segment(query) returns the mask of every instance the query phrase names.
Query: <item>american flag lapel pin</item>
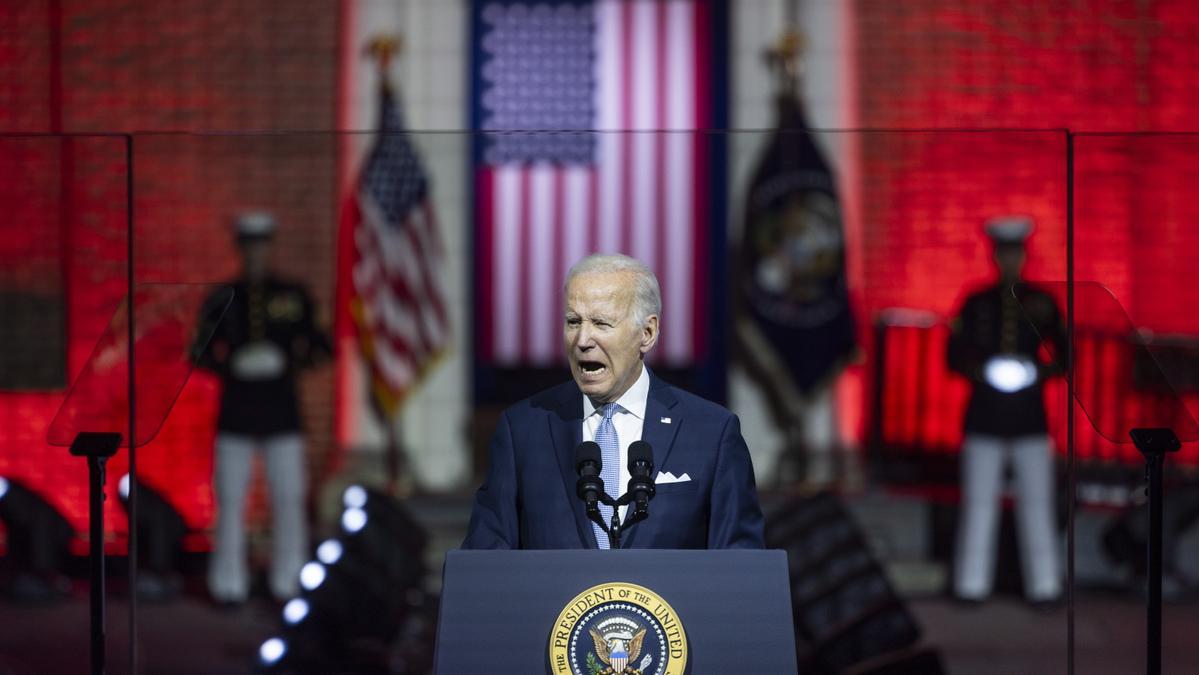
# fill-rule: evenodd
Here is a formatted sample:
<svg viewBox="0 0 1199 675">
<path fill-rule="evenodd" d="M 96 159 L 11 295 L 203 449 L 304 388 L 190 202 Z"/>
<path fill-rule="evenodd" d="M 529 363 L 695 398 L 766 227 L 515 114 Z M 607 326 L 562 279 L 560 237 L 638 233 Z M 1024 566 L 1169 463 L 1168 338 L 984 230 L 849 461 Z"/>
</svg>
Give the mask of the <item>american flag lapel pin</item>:
<svg viewBox="0 0 1199 675">
<path fill-rule="evenodd" d="M 660 417 L 660 422 L 664 424 L 670 424 L 671 422 L 671 418 L 669 417 Z"/>
</svg>

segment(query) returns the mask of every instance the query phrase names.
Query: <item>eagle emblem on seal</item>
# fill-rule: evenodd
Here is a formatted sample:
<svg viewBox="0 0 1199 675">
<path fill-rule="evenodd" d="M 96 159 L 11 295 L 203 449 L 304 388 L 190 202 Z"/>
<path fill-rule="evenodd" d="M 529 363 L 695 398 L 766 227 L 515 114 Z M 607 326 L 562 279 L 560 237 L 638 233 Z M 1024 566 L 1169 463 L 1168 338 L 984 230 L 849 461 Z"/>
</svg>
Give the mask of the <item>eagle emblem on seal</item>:
<svg viewBox="0 0 1199 675">
<path fill-rule="evenodd" d="M 599 630 L 591 627 L 590 632 L 595 648 L 595 653 L 607 668 L 600 668 L 598 662 L 591 675 L 616 675 L 640 673 L 648 663 L 642 663 L 640 668 L 629 667 L 629 662 L 636 662 L 642 651 L 642 645 L 647 631 L 644 627 L 634 632 L 629 628 L 637 628 L 635 624 L 625 621 L 615 621 L 613 622 L 601 622 Z"/>
</svg>

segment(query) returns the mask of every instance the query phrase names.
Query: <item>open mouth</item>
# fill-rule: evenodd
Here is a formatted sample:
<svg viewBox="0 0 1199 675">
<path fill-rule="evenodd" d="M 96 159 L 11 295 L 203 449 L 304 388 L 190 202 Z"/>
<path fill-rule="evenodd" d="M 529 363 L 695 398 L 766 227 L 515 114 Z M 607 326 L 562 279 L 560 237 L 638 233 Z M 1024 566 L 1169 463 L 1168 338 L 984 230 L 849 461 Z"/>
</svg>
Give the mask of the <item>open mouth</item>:
<svg viewBox="0 0 1199 675">
<path fill-rule="evenodd" d="M 580 369 L 584 375 L 591 377 L 602 375 L 606 371 L 606 367 L 602 362 L 587 360 L 580 360 L 579 365 Z"/>
</svg>

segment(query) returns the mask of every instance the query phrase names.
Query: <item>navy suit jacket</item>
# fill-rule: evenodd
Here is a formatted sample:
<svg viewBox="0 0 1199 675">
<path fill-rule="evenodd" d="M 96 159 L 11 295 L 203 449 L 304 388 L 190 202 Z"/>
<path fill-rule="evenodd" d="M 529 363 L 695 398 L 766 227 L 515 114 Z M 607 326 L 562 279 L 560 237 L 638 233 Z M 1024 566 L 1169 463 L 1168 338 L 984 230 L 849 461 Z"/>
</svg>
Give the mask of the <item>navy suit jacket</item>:
<svg viewBox="0 0 1199 675">
<path fill-rule="evenodd" d="M 651 445 L 656 473 L 689 474 L 691 481 L 660 485 L 649 505 L 649 517 L 622 531 L 622 548 L 712 549 L 716 548 L 763 548 L 763 518 L 757 496 L 750 457 L 736 416 L 722 407 L 664 383 L 651 374 L 642 438 Z M 597 548 L 595 534 L 576 490 L 575 450 L 582 436 L 582 394 L 573 380 L 524 400 L 503 413 L 491 442 L 489 471 L 476 496 L 464 549 L 562 549 Z M 624 493 L 625 486 L 607 492 Z"/>
</svg>

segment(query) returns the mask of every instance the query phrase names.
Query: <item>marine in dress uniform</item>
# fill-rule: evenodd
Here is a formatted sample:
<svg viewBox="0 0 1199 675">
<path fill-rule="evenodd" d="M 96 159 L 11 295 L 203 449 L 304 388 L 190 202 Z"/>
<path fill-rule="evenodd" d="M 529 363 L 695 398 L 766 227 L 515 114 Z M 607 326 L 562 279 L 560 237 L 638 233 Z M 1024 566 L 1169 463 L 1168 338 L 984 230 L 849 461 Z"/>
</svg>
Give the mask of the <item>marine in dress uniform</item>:
<svg viewBox="0 0 1199 675">
<path fill-rule="evenodd" d="M 1032 229 L 1032 221 L 1024 217 L 1002 217 L 989 220 L 985 229 L 992 240 L 1000 281 L 969 296 L 952 322 L 947 356 L 950 368 L 968 378 L 973 388 L 965 417 L 961 465 L 962 502 L 958 529 L 954 581 L 955 596 L 968 602 L 986 599 L 993 587 L 1001 488 L 1006 465 L 1012 463 L 1016 481 L 1016 512 L 1026 599 L 1036 603 L 1056 600 L 1061 593 L 1054 509 L 1054 470 L 1042 387 L 1047 378 L 1061 372 L 1067 347 L 1061 313 L 1050 295 L 1020 280 L 1025 256 L 1025 241 Z M 1042 338 L 1052 346 L 1055 357 L 1048 359 L 1041 357 Z"/>
<path fill-rule="evenodd" d="M 215 444 L 214 487 L 218 510 L 214 544 L 207 581 L 214 600 L 221 603 L 241 603 L 249 594 L 244 512 L 254 452 L 264 452 L 273 523 L 272 556 L 269 580 L 271 594 L 282 601 L 298 593 L 298 573 L 308 554 L 308 535 L 305 515 L 306 457 L 296 385 L 297 373 L 330 357 L 330 340 L 315 326 L 313 302 L 305 287 L 274 277 L 267 269 L 267 253 L 277 225 L 269 213 L 255 212 L 240 215 L 234 223 L 243 263 L 242 276 L 231 284 L 235 295 L 206 349 L 199 356 L 197 364 L 218 374 L 223 384 Z M 220 302 L 215 294 L 203 308 L 200 321 L 210 323 L 219 319 Z"/>
</svg>

